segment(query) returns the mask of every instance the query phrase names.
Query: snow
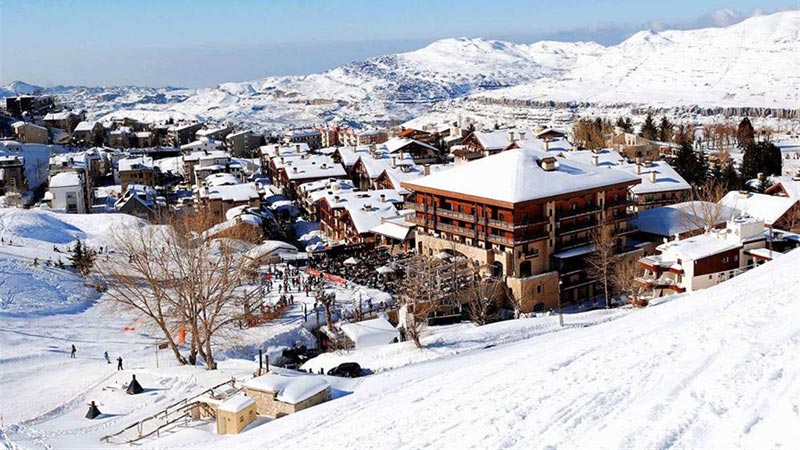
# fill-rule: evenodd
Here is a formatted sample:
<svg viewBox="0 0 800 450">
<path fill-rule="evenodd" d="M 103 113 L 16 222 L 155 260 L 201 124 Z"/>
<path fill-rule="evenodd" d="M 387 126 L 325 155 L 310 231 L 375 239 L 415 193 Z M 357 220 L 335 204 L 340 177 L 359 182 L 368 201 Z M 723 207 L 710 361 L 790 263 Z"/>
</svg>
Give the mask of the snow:
<svg viewBox="0 0 800 450">
<path fill-rule="evenodd" d="M 83 186 L 79 174 L 76 172 L 62 172 L 57 174 L 52 177 L 49 184 L 50 188 L 69 187 L 78 187 Z"/>
<path fill-rule="evenodd" d="M 245 183 L 243 184 L 239 184 L 215 186 L 208 188 L 208 197 L 211 199 L 220 199 L 224 201 L 242 202 L 254 200 L 260 198 L 254 183 Z"/>
<path fill-rule="evenodd" d="M 137 170 L 150 169 L 154 167 L 153 159 L 150 157 L 141 156 L 143 157 L 129 157 L 118 160 L 118 171 L 128 171 Z"/>
<path fill-rule="evenodd" d="M 274 397 L 279 401 L 291 404 L 296 404 L 301 402 L 324 390 L 329 389 L 329 383 L 320 377 L 304 374 L 293 374 L 283 373 L 281 374 L 269 374 L 257 377 L 245 383 L 245 387 L 264 392 L 271 392 L 277 395 Z"/>
<path fill-rule="evenodd" d="M 356 348 L 360 348 L 379 345 L 385 345 L 396 341 L 400 342 L 400 334 L 397 329 L 393 326 L 384 318 L 380 317 L 375 319 L 366 320 L 359 322 L 342 324 L 340 328 L 345 335 L 355 344 Z"/>
<path fill-rule="evenodd" d="M 708 201 L 704 207 L 700 201 L 695 202 L 685 202 L 646 210 L 638 212 L 638 217 L 631 222 L 642 232 L 670 238 L 675 235 L 695 230 L 704 226 L 703 211 L 715 211 L 719 208 L 719 222 L 722 223 L 733 218 L 738 214 L 736 210 L 723 205 L 718 207 L 711 205 Z"/>
<path fill-rule="evenodd" d="M 617 169 L 603 169 L 569 160 L 559 159 L 557 168 L 552 171 L 546 171 L 539 165 L 539 161 L 553 155 L 528 149 L 513 149 L 480 159 L 406 183 L 403 186 L 414 191 L 418 187 L 448 191 L 478 198 L 510 203 L 514 203 L 557 196 L 566 192 L 573 192 L 620 184 L 636 185 L 640 181 L 639 177 Z"/>
<path fill-rule="evenodd" d="M 218 409 L 222 411 L 237 413 L 242 411 L 246 408 L 255 403 L 253 399 L 244 395 L 235 395 L 223 401 L 219 406 Z"/>
<path fill-rule="evenodd" d="M 765 221 L 769 225 L 773 224 L 781 218 L 797 201 L 787 197 L 783 197 L 754 193 L 742 193 L 733 191 L 726 194 L 720 201 L 721 204 Z"/>
<path fill-rule="evenodd" d="M 246 256 L 254 260 L 258 260 L 268 256 L 281 254 L 282 253 L 297 253 L 297 248 L 290 244 L 282 241 L 269 240 L 253 248 L 246 253 Z"/>
</svg>

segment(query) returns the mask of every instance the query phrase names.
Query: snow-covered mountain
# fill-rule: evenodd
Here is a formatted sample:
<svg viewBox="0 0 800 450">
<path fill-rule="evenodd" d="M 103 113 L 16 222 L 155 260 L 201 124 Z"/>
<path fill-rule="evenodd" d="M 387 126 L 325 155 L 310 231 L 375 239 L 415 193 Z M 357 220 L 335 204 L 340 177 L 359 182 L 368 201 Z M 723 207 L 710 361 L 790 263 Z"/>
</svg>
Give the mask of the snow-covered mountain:
<svg viewBox="0 0 800 450">
<path fill-rule="evenodd" d="M 233 120 L 263 127 L 330 122 L 393 123 L 424 113 L 435 103 L 470 96 L 474 99 L 609 103 L 626 103 L 662 106 L 721 106 L 797 108 L 800 103 L 800 46 L 800 11 L 790 11 L 752 18 L 728 27 L 683 31 L 641 31 L 619 45 L 607 47 L 591 42 L 572 43 L 547 41 L 525 44 L 479 39 L 443 39 L 416 51 L 373 58 L 346 64 L 322 73 L 303 76 L 271 77 L 248 82 L 226 83 L 210 88 L 196 90 L 168 88 L 116 87 L 107 88 L 59 87 L 44 90 L 61 95 L 64 101 L 86 109 L 96 117 L 119 113 L 150 120 L 193 118 L 222 121 Z M 0 95 L 31 91 L 36 87 L 17 82 L 0 89 Z"/>
</svg>

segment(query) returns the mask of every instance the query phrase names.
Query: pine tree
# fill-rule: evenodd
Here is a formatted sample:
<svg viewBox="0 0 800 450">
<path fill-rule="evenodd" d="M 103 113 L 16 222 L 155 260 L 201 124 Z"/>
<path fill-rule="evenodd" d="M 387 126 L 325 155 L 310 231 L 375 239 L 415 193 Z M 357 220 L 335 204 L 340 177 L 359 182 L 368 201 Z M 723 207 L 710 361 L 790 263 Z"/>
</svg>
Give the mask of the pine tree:
<svg viewBox="0 0 800 450">
<path fill-rule="evenodd" d="M 711 175 L 707 158 L 705 152 L 701 149 L 700 151 L 695 153 L 696 163 L 693 176 L 694 182 L 698 184 L 706 181 L 709 177 Z"/>
<path fill-rule="evenodd" d="M 662 116 L 662 118 L 659 127 L 659 140 L 663 142 L 670 142 L 672 138 L 673 131 L 674 125 L 668 120 L 666 116 Z"/>
<path fill-rule="evenodd" d="M 629 133 L 632 132 L 632 124 L 630 118 L 624 118 L 621 116 L 615 121 L 615 126 L 620 128 L 623 132 Z"/>
<path fill-rule="evenodd" d="M 648 113 L 645 119 L 645 121 L 641 128 L 640 135 L 646 139 L 650 140 L 654 140 L 658 139 L 658 130 L 654 122 L 652 115 Z"/>
<path fill-rule="evenodd" d="M 685 180 L 691 184 L 697 181 L 695 177 L 697 176 L 699 162 L 696 154 L 690 142 L 684 140 L 680 145 L 680 146 L 675 163 L 675 169 Z"/>
<path fill-rule="evenodd" d="M 740 148 L 744 148 L 748 145 L 754 142 L 755 136 L 754 129 L 748 117 L 744 117 L 738 126 L 736 135 L 738 143 Z"/>
<path fill-rule="evenodd" d="M 759 145 L 752 141 L 751 141 L 745 145 L 743 158 L 741 166 L 741 174 L 744 181 L 746 182 L 757 177 L 763 170 L 763 146 Z"/>
<path fill-rule="evenodd" d="M 719 178 L 723 184 L 726 191 L 735 190 L 740 189 L 741 185 L 738 173 L 737 173 L 732 161 L 733 160 L 729 160 L 722 164 L 721 172 Z"/>
<path fill-rule="evenodd" d="M 761 142 L 762 148 L 762 156 L 763 164 L 762 171 L 767 175 L 776 175 L 780 176 L 782 173 L 782 168 L 783 156 L 779 148 L 771 142 Z"/>
<path fill-rule="evenodd" d="M 83 246 L 81 241 L 79 239 L 76 244 L 70 257 L 71 262 L 73 267 L 77 272 L 82 273 L 82 266 L 84 258 Z"/>
</svg>

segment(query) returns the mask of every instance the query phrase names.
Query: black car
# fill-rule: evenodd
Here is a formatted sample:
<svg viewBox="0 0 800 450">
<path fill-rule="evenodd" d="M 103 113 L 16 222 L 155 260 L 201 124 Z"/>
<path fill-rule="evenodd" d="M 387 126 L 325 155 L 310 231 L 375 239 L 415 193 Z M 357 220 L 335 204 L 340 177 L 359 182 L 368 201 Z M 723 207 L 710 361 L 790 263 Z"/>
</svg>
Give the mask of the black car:
<svg viewBox="0 0 800 450">
<path fill-rule="evenodd" d="M 362 369 L 358 363 L 352 362 L 346 362 L 348 363 L 343 363 L 334 368 L 328 370 L 327 375 L 343 377 L 354 378 L 362 376 Z"/>
</svg>

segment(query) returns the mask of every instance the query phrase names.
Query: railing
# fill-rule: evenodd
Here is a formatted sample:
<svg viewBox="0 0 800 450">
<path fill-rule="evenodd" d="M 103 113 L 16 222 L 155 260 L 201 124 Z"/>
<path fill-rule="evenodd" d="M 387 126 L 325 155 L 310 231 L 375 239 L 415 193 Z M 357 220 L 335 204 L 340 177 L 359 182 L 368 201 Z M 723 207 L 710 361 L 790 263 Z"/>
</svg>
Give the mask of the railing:
<svg viewBox="0 0 800 450">
<path fill-rule="evenodd" d="M 577 217 L 583 215 L 597 213 L 601 211 L 601 208 L 598 206 L 593 205 L 593 206 L 584 208 L 563 210 L 559 212 L 557 212 L 556 217 L 558 221 L 563 220 L 568 218 Z"/>
<path fill-rule="evenodd" d="M 586 239 L 572 240 L 565 242 L 561 242 L 557 241 L 555 247 L 556 250 L 565 250 L 575 248 L 580 246 L 587 245 L 593 242 L 591 238 L 584 238 Z"/>
<path fill-rule="evenodd" d="M 592 220 L 587 223 L 581 223 L 566 227 L 562 226 L 556 230 L 557 234 L 570 234 L 594 228 L 598 226 L 598 220 Z"/>
<path fill-rule="evenodd" d="M 435 212 L 437 216 L 438 215 L 458 220 L 473 222 L 475 221 L 475 216 L 471 214 L 462 213 L 457 211 L 441 208 L 436 208 Z"/>
</svg>

